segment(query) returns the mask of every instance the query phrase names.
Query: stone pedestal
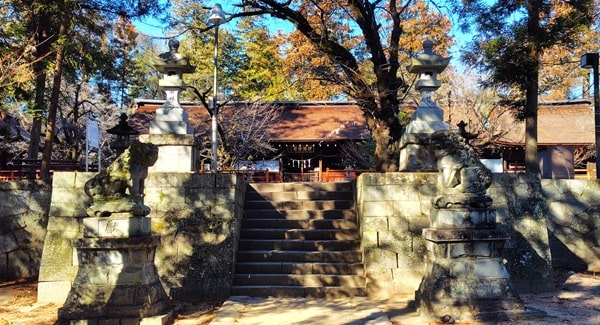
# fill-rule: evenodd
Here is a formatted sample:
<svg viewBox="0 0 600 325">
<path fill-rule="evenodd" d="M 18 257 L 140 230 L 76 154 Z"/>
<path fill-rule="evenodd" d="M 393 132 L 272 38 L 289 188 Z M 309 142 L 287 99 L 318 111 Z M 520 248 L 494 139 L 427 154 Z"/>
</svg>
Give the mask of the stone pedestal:
<svg viewBox="0 0 600 325">
<path fill-rule="evenodd" d="M 423 229 L 423 235 L 426 240 L 429 254 L 428 268 L 416 294 L 420 313 L 435 318 L 449 317 L 453 320 L 474 319 L 485 321 L 503 321 L 511 318 L 510 314 L 524 310 L 522 303 L 512 287 L 509 275 L 503 262 L 502 252 L 507 236 L 496 229 L 495 210 L 490 208 L 455 207 L 446 209 L 433 208 L 431 212 L 431 228 Z"/>
<path fill-rule="evenodd" d="M 400 141 L 400 148 L 399 171 L 406 172 L 433 172 L 437 171 L 436 158 L 430 144 L 431 140 L 431 136 L 435 131 L 449 130 L 449 125 L 443 121 L 443 110 L 434 102 L 429 98 L 423 97 L 420 105 L 413 114 L 411 122 L 408 125 Z"/>
<path fill-rule="evenodd" d="M 180 105 L 178 99 L 170 99 L 168 98 L 164 105 L 156 110 L 156 117 L 155 121 L 151 121 L 149 131 L 150 134 L 193 134 L 193 127 L 188 122 L 188 114 Z M 177 89 L 176 94 L 180 93 Z"/>
<path fill-rule="evenodd" d="M 409 134 L 405 132 L 400 141 L 400 146 L 399 171 L 404 172 L 433 172 L 437 171 L 436 160 L 432 149 L 429 143 L 430 134 L 423 133 Z"/>
<path fill-rule="evenodd" d="M 141 319 L 153 317 L 168 318 L 170 302 L 160 281 L 154 261 L 155 250 L 160 241 L 159 236 L 150 236 L 150 219 L 143 216 L 130 216 L 125 213 L 119 213 L 106 217 L 92 217 L 84 219 L 84 238 L 73 239 L 72 244 L 77 253 L 78 271 L 63 307 L 58 309 L 59 320 L 73 324 L 93 323 L 120 324 L 138 324 Z"/>
<path fill-rule="evenodd" d="M 159 147 L 158 159 L 154 165 L 149 168 L 149 172 L 195 172 L 199 170 L 199 166 L 197 146 L 197 140 L 193 135 L 173 134 L 148 134 L 139 136 L 139 142 L 151 143 Z"/>
</svg>

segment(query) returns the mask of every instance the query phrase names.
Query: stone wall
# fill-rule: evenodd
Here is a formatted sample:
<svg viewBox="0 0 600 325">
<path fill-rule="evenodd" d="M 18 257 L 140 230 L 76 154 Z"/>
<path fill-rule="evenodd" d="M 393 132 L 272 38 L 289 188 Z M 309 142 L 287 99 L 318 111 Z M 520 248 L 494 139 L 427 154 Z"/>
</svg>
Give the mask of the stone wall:
<svg viewBox="0 0 600 325">
<path fill-rule="evenodd" d="M 413 294 L 417 288 L 424 274 L 426 265 L 425 258 L 427 254 L 424 240 L 421 235 L 422 229 L 429 225 L 429 213 L 430 199 L 436 192 L 435 173 L 391 173 L 373 174 L 369 173 L 358 176 L 356 187 L 356 207 L 362 239 L 362 247 L 367 279 L 367 289 L 370 296 L 379 297 L 385 297 L 396 294 Z"/>
<path fill-rule="evenodd" d="M 145 204 L 151 207 L 152 229 L 153 233 L 162 236 L 155 260 L 162 281 L 171 297 L 185 299 L 228 297 L 233 276 L 235 258 L 245 195 L 245 184 L 242 177 L 231 174 L 195 174 L 151 173 L 146 180 L 146 191 Z"/>
<path fill-rule="evenodd" d="M 578 180 L 543 180 L 542 184 L 544 196 L 547 201 L 546 222 L 549 232 L 553 266 L 578 271 L 586 270 L 600 272 L 600 183 L 596 181 Z"/>
<path fill-rule="evenodd" d="M 51 187 L 43 182 L 39 181 L 14 181 L 10 182 L 0 182 L 0 281 L 11 280 L 36 276 L 39 270 L 39 263 L 43 248 L 47 222 L 48 209 L 50 201 Z"/>
<path fill-rule="evenodd" d="M 227 297 L 230 290 L 239 226 L 244 199 L 244 184 L 242 179 L 230 174 L 160 173 L 150 173 L 146 179 L 145 204 L 151 207 L 152 233 L 161 236 L 161 243 L 156 251 L 155 261 L 159 275 L 167 293 L 174 298 L 190 300 L 194 299 Z M 44 251 L 41 261 L 38 289 L 38 301 L 63 304 L 78 269 L 78 262 L 70 241 L 82 237 L 82 219 L 86 217 L 86 209 L 90 201 L 83 189 L 85 182 L 95 173 L 54 173 L 52 199 Z"/>
<path fill-rule="evenodd" d="M 155 259 L 161 279 L 170 295 L 187 299 L 228 295 L 244 196 L 244 182 L 234 175 L 177 173 L 151 173 L 146 181 L 146 204 L 152 208 L 152 231 L 161 236 L 161 243 Z M 551 266 L 575 270 L 600 270 L 600 182 L 584 180 L 541 180 L 541 190 L 521 174 L 494 174 L 495 180 L 488 192 L 493 198 L 499 224 L 510 236 L 505 248 L 507 268 L 520 291 L 543 291 L 552 287 Z M 8 280 L 39 275 L 39 300 L 63 303 L 77 271 L 77 263 L 70 240 L 79 237 L 88 202 L 82 186 L 94 173 L 55 173 L 53 189 L 41 182 L 0 182 L 0 280 Z M 427 253 L 421 231 L 429 225 L 430 199 L 436 192 L 436 173 L 386 173 L 382 174 L 363 174 L 357 181 L 356 190 L 369 290 L 373 295 L 413 294 L 424 273 Z"/>
<path fill-rule="evenodd" d="M 600 261 L 600 218 L 600 191 L 598 182 L 581 180 L 544 180 L 537 182 L 529 180 L 525 175 L 509 174 L 494 174 L 494 181 L 487 192 L 493 199 L 499 228 L 509 236 L 504 249 L 506 265 L 514 285 L 519 292 L 537 292 L 550 290 L 554 288 L 552 267 L 575 269 L 598 269 Z M 437 173 L 385 173 L 381 174 L 363 174 L 357 179 L 356 203 L 363 240 L 362 240 L 369 295 L 384 297 L 397 294 L 414 294 L 425 271 L 427 251 L 421 230 L 429 226 L 429 214 L 432 198 L 436 193 Z"/>
</svg>

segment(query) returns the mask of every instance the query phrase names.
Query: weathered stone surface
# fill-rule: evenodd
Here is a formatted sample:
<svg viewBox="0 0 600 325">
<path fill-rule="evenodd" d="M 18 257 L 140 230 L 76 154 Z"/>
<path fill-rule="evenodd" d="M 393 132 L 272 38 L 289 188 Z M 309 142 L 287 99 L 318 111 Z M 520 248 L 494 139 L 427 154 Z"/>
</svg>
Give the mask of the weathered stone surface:
<svg viewBox="0 0 600 325">
<path fill-rule="evenodd" d="M 374 269 L 387 269 L 398 268 L 397 253 L 392 250 L 388 250 L 385 248 L 380 249 L 369 249 L 365 250 L 364 254 L 363 261 L 367 270 Z"/>
<path fill-rule="evenodd" d="M 4 218 L 6 216 L 12 216 L 21 214 L 25 213 L 29 210 L 27 197 L 29 192 L 19 191 L 14 191 L 9 195 L 5 196 L 5 200 L 0 203 L 0 217 Z"/>
<path fill-rule="evenodd" d="M 426 143 L 419 139 L 410 139 L 407 137 L 403 137 L 403 144 L 401 144 L 402 148 L 400 152 L 399 169 L 402 172 L 421 172 L 434 171 L 436 170 L 434 154 L 428 147 L 421 144 L 421 142 Z M 421 134 L 411 134 L 413 137 Z"/>
<path fill-rule="evenodd" d="M 175 145 L 180 145 L 191 146 L 195 145 L 196 141 L 194 137 L 186 134 L 145 134 L 140 136 L 140 141 L 154 144 L 158 146 Z"/>
<path fill-rule="evenodd" d="M 155 262 L 159 276 L 165 286 L 167 292 L 171 292 L 173 288 L 178 288 L 188 293 L 188 298 L 198 299 L 204 294 L 214 294 L 214 289 L 194 290 L 189 288 L 211 284 L 214 288 L 218 287 L 222 289 L 220 294 L 226 293 L 231 283 L 230 275 L 233 269 L 234 253 L 233 239 L 239 229 L 239 221 L 242 211 L 244 187 L 236 175 L 221 175 L 182 173 L 150 173 L 145 182 L 146 188 L 144 202 L 154 210 L 150 213 L 152 233 L 162 235 L 162 241 L 157 249 Z M 50 233 L 47 239 L 42 273 L 47 280 L 55 281 L 74 280 L 78 265 L 82 265 L 70 246 L 71 239 L 83 237 L 85 226 L 81 218 L 72 218 L 74 223 L 66 218 L 51 217 L 51 229 L 69 229 L 68 236 L 64 237 L 58 232 Z M 141 263 L 145 258 L 141 255 L 131 254 L 119 257 L 126 261 Z M 101 260 L 112 261 L 115 257 L 96 257 Z M 62 291 L 70 289 L 68 285 L 59 287 Z M 49 284 L 44 287 L 57 289 Z M 191 277 L 203 280 L 187 280 Z M 62 264 L 64 272 L 58 269 Z M 41 294 L 49 295 L 48 291 Z M 79 182 L 80 186 L 86 182 Z M 96 227 L 99 231 L 101 226 Z"/>
<path fill-rule="evenodd" d="M 147 236 L 151 234 L 150 225 L 150 218 L 140 216 L 122 217 L 110 216 L 112 217 L 90 217 L 82 219 L 84 231 L 83 232 L 84 237 L 121 237 L 126 236 L 130 237 Z"/>
<path fill-rule="evenodd" d="M 58 305 L 62 305 L 65 301 L 68 294 L 68 290 L 65 292 L 64 287 L 71 288 L 71 281 L 51 281 L 45 282 L 47 281 L 38 281 L 38 291 L 37 302 L 41 304 L 54 303 Z M 73 278 L 75 277 L 75 273 L 77 270 L 75 267 L 75 271 L 73 274 Z"/>
<path fill-rule="evenodd" d="M 17 278 L 21 276 L 25 278 L 29 278 L 35 276 L 39 271 L 39 266 L 36 262 L 39 258 L 39 256 L 29 255 L 28 251 L 23 249 L 19 249 L 10 252 L 6 254 L 7 262 L 7 269 L 6 273 L 8 279 L 13 279 Z"/>
<path fill-rule="evenodd" d="M 359 213 L 364 217 L 388 217 L 393 216 L 393 212 L 394 202 L 390 201 L 365 201 L 362 205 L 362 211 Z"/>
<path fill-rule="evenodd" d="M 76 249 L 80 261 L 77 275 L 70 290 L 63 307 L 59 309 L 59 320 L 64 321 L 82 319 L 102 319 L 136 317 L 142 317 L 162 314 L 169 306 L 169 301 L 161 284 L 155 267 L 153 263 L 154 251 L 159 242 L 159 237 L 153 236 L 101 238 L 79 238 L 72 243 Z"/>
<path fill-rule="evenodd" d="M 7 253 L 15 250 L 19 248 L 19 244 L 18 246 L 17 240 L 13 232 L 7 232 L 9 233 L 0 234 L 0 254 Z"/>
<path fill-rule="evenodd" d="M 487 209 L 465 208 L 461 209 L 457 208 L 451 209 L 435 209 L 431 210 L 430 219 L 431 217 L 431 227 L 436 228 L 452 228 L 463 227 L 461 228 L 479 227 L 486 228 L 495 227 L 496 221 L 494 209 Z"/>
</svg>

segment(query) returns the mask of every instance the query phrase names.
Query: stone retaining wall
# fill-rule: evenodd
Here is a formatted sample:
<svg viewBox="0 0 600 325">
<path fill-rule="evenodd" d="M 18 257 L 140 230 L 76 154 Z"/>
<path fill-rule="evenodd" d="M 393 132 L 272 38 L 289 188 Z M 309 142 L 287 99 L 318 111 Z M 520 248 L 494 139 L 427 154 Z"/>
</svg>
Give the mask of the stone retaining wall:
<svg viewBox="0 0 600 325">
<path fill-rule="evenodd" d="M 244 182 L 234 175 L 177 173 L 151 173 L 146 181 L 146 204 L 152 208 L 152 231 L 162 237 L 155 261 L 162 281 L 170 295 L 187 299 L 228 295 L 244 197 Z M 494 182 L 488 192 L 493 198 L 500 227 L 510 235 L 506 248 L 506 266 L 520 292 L 548 290 L 552 285 L 551 266 L 576 270 L 600 270 L 600 185 L 597 181 L 575 180 L 541 180 L 541 189 L 536 189 L 525 176 L 513 174 L 495 174 Z M 81 187 L 94 173 L 55 173 L 53 189 L 39 181 L 0 182 L 0 279 L 4 281 L 39 275 L 39 300 L 63 303 L 77 270 L 77 263 L 70 240 L 80 237 L 88 201 Z M 436 173 L 373 173 L 360 175 L 356 185 L 357 206 L 360 222 L 369 288 L 372 295 L 413 294 L 424 273 L 427 253 L 421 231 L 429 225 L 430 199 L 436 194 Z"/>
<path fill-rule="evenodd" d="M 36 276 L 39 271 L 39 264 L 42 253 L 46 231 L 48 208 L 50 204 L 51 187 L 43 182 L 39 181 L 13 181 L 9 182 L 0 182 L 0 281 L 11 280 Z"/>
<path fill-rule="evenodd" d="M 245 189 L 243 180 L 232 174 L 156 173 L 150 173 L 145 182 L 146 187 L 144 203 L 151 208 L 151 226 L 153 234 L 160 236 L 161 240 L 154 259 L 160 278 L 167 293 L 174 298 L 189 300 L 228 297 L 230 289 Z M 70 241 L 82 237 L 83 224 L 89 199 L 82 189 L 85 183 L 94 173 L 54 173 L 52 199 L 44 252 L 41 261 L 38 289 L 38 301 L 63 304 L 78 270 L 78 262 Z"/>
<path fill-rule="evenodd" d="M 487 193 L 494 199 L 493 207 L 497 210 L 496 217 L 499 223 L 498 227 L 511 237 L 505 244 L 504 257 L 513 283 L 519 292 L 536 292 L 554 290 L 552 267 L 572 269 L 597 269 L 600 265 L 600 218 L 600 191 L 598 182 L 581 180 L 544 180 L 537 182 L 529 180 L 525 175 L 511 174 L 494 174 L 494 180 Z M 363 241 L 362 240 L 369 295 L 385 297 L 397 294 L 413 294 L 417 288 L 425 271 L 427 251 L 422 234 L 423 229 L 429 227 L 429 212 L 431 208 L 431 200 L 436 194 L 437 173 L 385 173 L 381 174 L 363 174 L 357 179 L 356 202 Z"/>
</svg>

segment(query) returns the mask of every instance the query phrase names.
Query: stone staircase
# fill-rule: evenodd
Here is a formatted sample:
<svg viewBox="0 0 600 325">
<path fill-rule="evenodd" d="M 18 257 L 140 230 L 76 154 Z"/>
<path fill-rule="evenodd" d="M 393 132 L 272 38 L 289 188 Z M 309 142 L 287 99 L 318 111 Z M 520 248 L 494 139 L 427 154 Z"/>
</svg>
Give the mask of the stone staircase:
<svg viewBox="0 0 600 325">
<path fill-rule="evenodd" d="M 366 296 L 365 281 L 359 235 L 353 203 L 353 191 L 351 182 L 330 182 L 328 183 L 253 183 L 247 185 L 245 207 L 237 256 L 236 269 L 233 281 L 232 295 L 288 297 L 334 298 L 352 296 Z"/>
</svg>

